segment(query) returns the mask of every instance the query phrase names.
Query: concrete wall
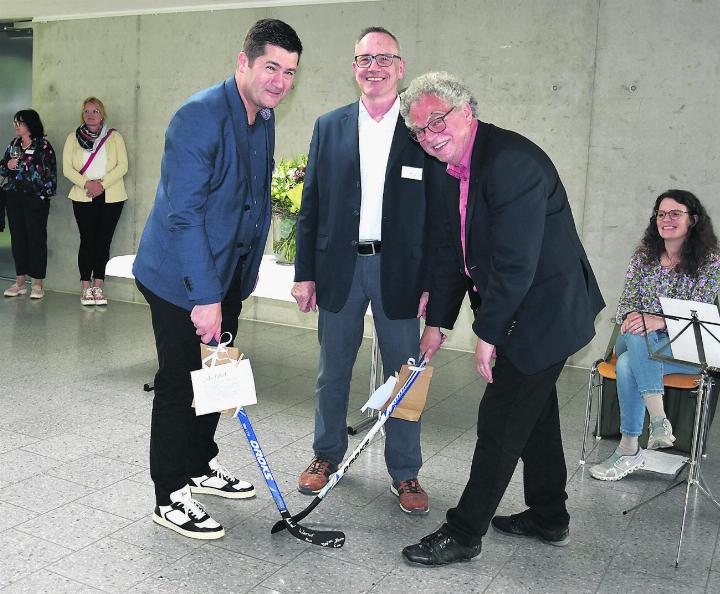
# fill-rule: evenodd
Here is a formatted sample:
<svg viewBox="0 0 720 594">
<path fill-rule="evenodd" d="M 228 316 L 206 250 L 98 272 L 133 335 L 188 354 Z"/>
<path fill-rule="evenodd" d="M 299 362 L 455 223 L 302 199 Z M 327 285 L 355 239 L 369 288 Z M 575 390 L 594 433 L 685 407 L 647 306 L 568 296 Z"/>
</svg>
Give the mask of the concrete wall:
<svg viewBox="0 0 720 594">
<path fill-rule="evenodd" d="M 715 100 L 720 89 L 720 47 L 716 33 L 720 20 L 720 2 L 689 0 L 508 0 L 389 0 L 381 2 L 241 10 L 56 22 L 36 25 L 33 85 L 33 103 L 43 117 L 51 140 L 60 152 L 66 136 L 76 126 L 82 98 L 95 93 L 107 103 L 111 124 L 122 132 L 129 148 L 130 168 L 126 181 L 130 197 L 114 239 L 112 254 L 134 253 L 157 183 L 165 127 L 172 113 L 187 95 L 230 75 L 247 27 L 260 17 L 279 17 L 294 25 L 306 47 L 295 89 L 277 111 L 277 158 L 307 151 L 314 120 L 319 114 L 358 98 L 351 68 L 353 42 L 360 28 L 379 23 L 399 36 L 410 79 L 428 70 L 446 69 L 465 79 L 476 92 L 482 119 L 523 133 L 545 149 L 557 165 L 569 193 L 577 224 L 609 305 L 598 322 L 598 339 L 573 360 L 587 365 L 604 347 L 626 263 L 644 228 L 655 196 L 671 186 L 694 190 L 719 220 L 717 161 L 719 152 Z M 48 287 L 77 292 L 76 252 L 79 241 L 67 194 L 69 184 L 63 181 L 51 212 Z M 316 317 L 299 314 L 291 305 L 250 298 L 242 316 L 294 324 L 313 326 Z M 467 311 L 463 313 L 449 344 L 460 348 L 475 348 Z M 130 281 L 111 281 L 108 286 L 112 297 L 141 300 Z"/>
</svg>

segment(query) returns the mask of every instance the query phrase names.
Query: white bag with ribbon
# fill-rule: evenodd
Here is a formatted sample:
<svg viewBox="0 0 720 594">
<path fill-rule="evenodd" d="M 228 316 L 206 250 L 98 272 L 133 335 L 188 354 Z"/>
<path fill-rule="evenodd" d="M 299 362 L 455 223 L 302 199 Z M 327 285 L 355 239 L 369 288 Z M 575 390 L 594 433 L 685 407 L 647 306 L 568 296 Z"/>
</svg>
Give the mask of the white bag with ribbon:
<svg viewBox="0 0 720 594">
<path fill-rule="evenodd" d="M 210 413 L 227 411 L 233 413 L 240 407 L 257 403 L 255 384 L 250 362 L 236 348 L 226 346 L 232 341 L 232 335 L 226 331 L 221 337 L 221 341 L 216 347 L 201 344 L 202 368 L 191 372 L 191 379 L 193 387 L 194 399 L 193 405 L 197 416 Z M 222 340 L 226 335 L 230 337 L 226 341 Z"/>
</svg>

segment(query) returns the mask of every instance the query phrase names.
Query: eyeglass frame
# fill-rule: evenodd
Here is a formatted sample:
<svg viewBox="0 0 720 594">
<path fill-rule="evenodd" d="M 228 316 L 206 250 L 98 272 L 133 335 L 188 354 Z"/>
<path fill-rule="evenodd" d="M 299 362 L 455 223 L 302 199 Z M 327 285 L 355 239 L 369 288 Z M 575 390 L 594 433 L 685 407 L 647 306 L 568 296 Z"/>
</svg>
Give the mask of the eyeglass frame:
<svg viewBox="0 0 720 594">
<path fill-rule="evenodd" d="M 354 56 L 354 61 L 355 65 L 359 68 L 369 68 L 374 60 L 378 66 L 386 68 L 390 67 L 395 59 L 402 60 L 401 56 L 395 54 L 383 53 L 373 55 L 365 54 L 361 54 Z M 378 63 L 378 57 L 390 58 L 390 63 L 384 66 Z M 365 67 L 358 63 L 358 58 L 368 58 L 370 61 Z"/>
<path fill-rule="evenodd" d="M 16 127 L 23 125 L 27 126 L 26 122 L 18 120 L 13 120 L 13 126 Z"/>
<path fill-rule="evenodd" d="M 452 106 L 446 113 L 430 120 L 426 126 L 416 129 L 410 129 L 409 134 L 410 138 L 416 142 L 422 142 L 428 129 L 435 134 L 443 132 L 447 126 L 445 119 L 452 111 L 456 109 L 456 106 Z M 432 126 L 439 122 L 443 126 L 438 129 L 433 129 Z M 423 138 L 420 138 L 421 134 Z"/>
<path fill-rule="evenodd" d="M 677 209 L 673 209 L 666 211 L 656 210 L 653 216 L 653 219 L 658 220 L 663 220 L 667 217 L 669 217 L 671 221 L 679 220 L 682 214 L 690 214 L 690 211 L 684 211 Z"/>
<path fill-rule="evenodd" d="M 100 110 L 96 109 L 91 109 L 93 110 L 83 110 L 83 115 L 102 115 L 102 113 Z"/>
</svg>

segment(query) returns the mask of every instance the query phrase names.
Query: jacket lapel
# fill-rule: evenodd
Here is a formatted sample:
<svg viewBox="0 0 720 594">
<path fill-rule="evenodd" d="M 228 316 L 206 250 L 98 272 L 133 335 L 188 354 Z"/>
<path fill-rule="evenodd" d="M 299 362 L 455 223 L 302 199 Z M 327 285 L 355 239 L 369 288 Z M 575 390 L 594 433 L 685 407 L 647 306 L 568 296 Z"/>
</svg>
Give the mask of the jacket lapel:
<svg viewBox="0 0 720 594">
<path fill-rule="evenodd" d="M 483 157 L 488 135 L 488 125 L 478 121 L 478 127 L 472 152 L 470 168 L 470 180 L 466 213 L 466 245 L 471 246 L 472 225 L 473 217 L 478 200 L 482 199 L 480 195 L 480 180 Z"/>
<path fill-rule="evenodd" d="M 341 143 L 342 151 L 338 156 L 344 159 L 349 159 L 351 162 L 351 170 L 357 174 L 357 179 L 360 179 L 359 143 L 358 118 L 359 103 L 356 102 L 348 106 L 342 118 L 342 136 Z"/>
<path fill-rule="evenodd" d="M 396 161 L 398 160 L 404 149 L 410 141 L 408 137 L 408 131 L 404 123 L 402 116 L 398 114 L 398 116 L 392 140 L 386 168 L 385 183 L 385 187 L 388 187 L 388 179 Z"/>
<path fill-rule="evenodd" d="M 250 167 L 248 141 L 247 128 L 248 127 L 247 114 L 245 107 L 240 96 L 234 76 L 230 76 L 224 83 L 225 94 L 231 118 L 236 139 L 236 157 L 241 166 L 240 167 L 241 174 L 246 178 L 250 171 Z"/>
</svg>

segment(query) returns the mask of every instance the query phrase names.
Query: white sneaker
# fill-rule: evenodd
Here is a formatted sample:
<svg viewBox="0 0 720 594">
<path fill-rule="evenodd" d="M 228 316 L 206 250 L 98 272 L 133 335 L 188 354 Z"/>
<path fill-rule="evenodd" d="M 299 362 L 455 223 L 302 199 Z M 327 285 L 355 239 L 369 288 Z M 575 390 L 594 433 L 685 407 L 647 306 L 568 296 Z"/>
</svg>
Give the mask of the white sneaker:
<svg viewBox="0 0 720 594">
<path fill-rule="evenodd" d="M 646 461 L 644 453 L 642 449 L 638 447 L 638 451 L 634 454 L 626 454 L 618 448 L 609 458 L 602 463 L 592 466 L 589 470 L 591 476 L 596 479 L 607 481 L 616 481 L 621 479 L 638 469 L 644 467 Z"/>
<path fill-rule="evenodd" d="M 20 295 L 24 295 L 27 293 L 27 289 L 24 285 L 19 287 L 16 283 L 4 290 L 4 297 L 14 297 Z"/>
<path fill-rule="evenodd" d="M 102 287 L 95 287 L 91 290 L 95 301 L 95 305 L 107 305 L 107 299 L 103 292 Z"/>
<path fill-rule="evenodd" d="M 33 285 L 31 290 L 30 297 L 32 299 L 41 299 L 43 298 L 45 294 L 44 290 L 42 286 L 34 285 Z"/>
<path fill-rule="evenodd" d="M 664 417 L 656 417 L 651 420 L 647 448 L 649 450 L 654 450 L 662 448 L 668 448 L 672 447 L 676 439 L 673 433 L 672 425 L 668 419 Z"/>
<path fill-rule="evenodd" d="M 205 494 L 216 495 L 222 497 L 235 499 L 248 498 L 255 496 L 255 491 L 252 484 L 238 479 L 218 461 L 217 456 L 209 461 L 210 473 L 199 477 L 190 478 L 190 489 L 193 494 Z"/>
<path fill-rule="evenodd" d="M 190 487 L 186 486 L 170 494 L 171 505 L 163 506 L 156 506 L 152 518 L 155 523 L 168 528 L 184 536 L 191 538 L 205 540 L 217 539 L 223 537 L 225 533 L 223 527 L 209 516 L 202 505 L 192 498 Z"/>
<path fill-rule="evenodd" d="M 92 288 L 88 287 L 88 288 L 82 290 L 81 297 L 80 301 L 83 306 L 92 306 L 96 304 L 95 299 Z"/>
</svg>

